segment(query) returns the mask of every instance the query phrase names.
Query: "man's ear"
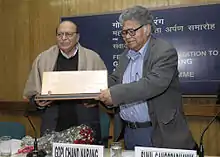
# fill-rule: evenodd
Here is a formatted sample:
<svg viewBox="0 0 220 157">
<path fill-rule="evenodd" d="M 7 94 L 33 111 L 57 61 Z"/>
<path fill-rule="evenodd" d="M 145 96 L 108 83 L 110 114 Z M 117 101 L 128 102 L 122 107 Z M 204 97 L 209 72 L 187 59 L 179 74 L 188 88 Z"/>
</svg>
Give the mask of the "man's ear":
<svg viewBox="0 0 220 157">
<path fill-rule="evenodd" d="M 78 44 L 80 38 L 80 34 L 78 32 L 77 37 L 77 39 L 76 40 Z"/>
<path fill-rule="evenodd" d="M 144 33 L 146 33 L 148 35 L 152 34 L 151 33 L 151 26 L 152 25 L 148 24 L 144 27 Z"/>
<path fill-rule="evenodd" d="M 144 26 L 144 33 L 148 32 L 147 31 L 147 26 Z"/>
</svg>

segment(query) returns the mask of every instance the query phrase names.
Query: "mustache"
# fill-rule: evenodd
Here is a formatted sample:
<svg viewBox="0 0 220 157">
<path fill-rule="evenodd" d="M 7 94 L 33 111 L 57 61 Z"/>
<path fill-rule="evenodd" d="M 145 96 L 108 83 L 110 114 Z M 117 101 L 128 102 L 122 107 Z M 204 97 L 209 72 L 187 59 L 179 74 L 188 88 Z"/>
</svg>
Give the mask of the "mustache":
<svg viewBox="0 0 220 157">
<path fill-rule="evenodd" d="M 61 44 L 70 44 L 70 42 L 58 42 Z"/>
<path fill-rule="evenodd" d="M 125 41 L 126 44 L 128 44 L 132 42 L 137 42 L 134 40 L 128 40 L 130 41 Z"/>
</svg>

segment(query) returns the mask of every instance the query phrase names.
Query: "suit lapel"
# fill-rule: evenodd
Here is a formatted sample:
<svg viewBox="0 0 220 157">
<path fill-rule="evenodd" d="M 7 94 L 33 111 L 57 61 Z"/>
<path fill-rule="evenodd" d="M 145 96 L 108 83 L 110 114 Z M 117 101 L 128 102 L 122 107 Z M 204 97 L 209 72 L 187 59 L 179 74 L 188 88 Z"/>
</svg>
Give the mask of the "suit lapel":
<svg viewBox="0 0 220 157">
<path fill-rule="evenodd" d="M 81 70 L 87 70 L 87 64 L 86 66 L 87 62 L 87 58 L 85 54 L 85 52 L 83 48 L 79 43 L 78 46 L 78 68 L 79 72 Z"/>
<path fill-rule="evenodd" d="M 124 73 L 128 65 L 129 61 L 128 57 L 126 55 L 124 56 L 123 57 L 121 61 L 122 62 L 121 69 L 122 73 Z"/>
<path fill-rule="evenodd" d="M 120 59 L 121 59 L 120 62 L 121 62 L 120 65 L 121 76 L 120 77 L 121 82 L 122 82 L 124 73 L 129 63 L 129 60 L 126 54 L 127 54 L 129 50 L 127 48 L 122 55 Z"/>
<path fill-rule="evenodd" d="M 57 60 L 58 56 L 60 52 L 59 48 L 56 46 L 51 50 L 50 56 L 49 54 L 48 59 L 46 62 L 46 65 L 49 65 L 44 67 L 48 68 L 45 70 L 47 71 L 52 71 L 56 70 Z"/>
<path fill-rule="evenodd" d="M 155 43 L 156 38 L 152 36 L 151 36 L 147 50 L 145 54 L 144 61 L 145 63 L 147 61 L 150 56 L 152 52 L 151 51 L 152 47 L 156 44 Z"/>
</svg>

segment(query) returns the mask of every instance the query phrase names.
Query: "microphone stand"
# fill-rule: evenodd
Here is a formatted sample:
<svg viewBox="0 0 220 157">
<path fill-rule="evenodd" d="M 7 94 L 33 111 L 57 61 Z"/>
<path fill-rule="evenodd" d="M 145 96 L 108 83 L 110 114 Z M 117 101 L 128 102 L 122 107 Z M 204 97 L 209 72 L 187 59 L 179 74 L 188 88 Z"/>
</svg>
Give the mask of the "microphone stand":
<svg viewBox="0 0 220 157">
<path fill-rule="evenodd" d="M 210 125 L 211 125 L 218 116 L 220 113 L 220 111 L 217 112 L 217 113 L 211 120 L 203 131 L 200 138 L 199 154 L 199 157 L 204 157 L 204 149 L 203 142 L 203 138 Z"/>
<path fill-rule="evenodd" d="M 26 117 L 31 125 L 32 128 L 35 134 L 34 141 L 34 150 L 33 151 L 28 153 L 26 156 L 27 157 L 45 157 L 47 154 L 45 150 L 38 150 L 38 145 L 37 136 L 37 132 L 33 124 L 28 115 L 28 114 L 23 115 Z"/>
</svg>

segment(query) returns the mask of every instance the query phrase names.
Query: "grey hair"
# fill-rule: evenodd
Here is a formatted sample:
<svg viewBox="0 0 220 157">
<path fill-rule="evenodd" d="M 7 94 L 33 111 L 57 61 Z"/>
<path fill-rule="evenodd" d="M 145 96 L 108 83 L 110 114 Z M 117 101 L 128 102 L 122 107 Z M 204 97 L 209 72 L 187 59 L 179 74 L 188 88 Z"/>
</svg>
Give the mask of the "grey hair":
<svg viewBox="0 0 220 157">
<path fill-rule="evenodd" d="M 128 20 L 132 20 L 136 21 L 141 25 L 145 25 L 150 24 L 151 26 L 151 31 L 154 32 L 156 28 L 156 27 L 153 20 L 153 16 L 150 11 L 146 8 L 142 6 L 136 6 L 129 8 L 123 11 L 119 17 L 119 21 L 121 25 L 122 24 L 126 21 Z"/>
</svg>

